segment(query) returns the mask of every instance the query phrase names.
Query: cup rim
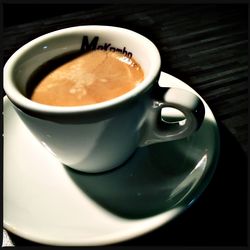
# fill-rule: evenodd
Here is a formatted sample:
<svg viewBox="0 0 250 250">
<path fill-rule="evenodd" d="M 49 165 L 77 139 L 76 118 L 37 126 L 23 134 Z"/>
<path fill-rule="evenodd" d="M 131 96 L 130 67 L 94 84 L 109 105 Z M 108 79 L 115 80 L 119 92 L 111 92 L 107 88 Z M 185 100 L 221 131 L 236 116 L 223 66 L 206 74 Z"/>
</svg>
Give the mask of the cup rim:
<svg viewBox="0 0 250 250">
<path fill-rule="evenodd" d="M 17 106 L 33 112 L 56 114 L 71 114 L 101 110 L 111 108 L 135 98 L 147 89 L 152 85 L 160 70 L 161 61 L 160 54 L 156 46 L 146 37 L 134 31 L 124 28 L 114 26 L 100 25 L 83 25 L 81 26 L 75 26 L 61 29 L 44 34 L 32 40 L 21 47 L 10 57 L 4 66 L 4 82 L 3 87 L 8 98 Z M 13 80 L 12 73 L 14 70 L 16 63 L 25 52 L 35 45 L 52 37 L 74 32 L 93 31 L 93 30 L 102 31 L 108 30 L 114 32 L 118 32 L 126 33 L 138 41 L 139 40 L 143 41 L 144 46 L 151 49 L 152 59 L 153 62 L 148 75 L 141 83 L 131 90 L 118 97 L 102 102 L 93 104 L 77 106 L 55 106 L 38 103 L 33 101 L 26 97 L 17 90 Z"/>
</svg>

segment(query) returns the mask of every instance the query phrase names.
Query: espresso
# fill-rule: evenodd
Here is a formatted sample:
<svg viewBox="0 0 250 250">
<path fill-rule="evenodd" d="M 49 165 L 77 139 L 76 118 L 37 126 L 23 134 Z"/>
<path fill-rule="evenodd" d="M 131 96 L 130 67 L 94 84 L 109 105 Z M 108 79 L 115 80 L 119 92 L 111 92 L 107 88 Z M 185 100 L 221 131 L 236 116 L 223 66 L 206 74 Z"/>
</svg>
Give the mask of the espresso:
<svg viewBox="0 0 250 250">
<path fill-rule="evenodd" d="M 32 85 L 33 87 L 30 95 L 30 99 L 36 102 L 48 105 L 59 106 L 78 106 L 98 103 L 113 99 L 126 93 L 134 88 L 143 81 L 144 77 L 143 71 L 140 65 L 136 62 L 134 58 L 130 58 L 119 52 L 115 52 L 99 50 L 95 50 L 82 55 L 80 55 L 66 62 L 65 61 L 60 65 L 56 65 L 60 60 L 57 59 L 55 65 L 51 71 L 51 64 L 47 65 L 46 74 L 42 76 L 39 72 L 38 77 L 32 77 Z"/>
</svg>

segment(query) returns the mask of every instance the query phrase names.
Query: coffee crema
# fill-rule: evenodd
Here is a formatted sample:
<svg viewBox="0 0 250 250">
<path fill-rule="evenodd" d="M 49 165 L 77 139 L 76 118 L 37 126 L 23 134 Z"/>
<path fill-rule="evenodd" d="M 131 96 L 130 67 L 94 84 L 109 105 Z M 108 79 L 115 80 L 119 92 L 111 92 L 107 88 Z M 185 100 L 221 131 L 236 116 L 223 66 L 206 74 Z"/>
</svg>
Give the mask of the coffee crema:
<svg viewBox="0 0 250 250">
<path fill-rule="evenodd" d="M 79 56 L 61 65 L 54 69 L 37 82 L 36 82 L 30 97 L 30 99 L 36 102 L 48 105 L 59 106 L 78 106 L 98 103 L 113 99 L 126 93 L 134 88 L 143 81 L 144 77 L 143 71 L 140 65 L 136 62 L 134 58 L 127 58 L 123 53 L 109 51 L 95 50 Z"/>
</svg>

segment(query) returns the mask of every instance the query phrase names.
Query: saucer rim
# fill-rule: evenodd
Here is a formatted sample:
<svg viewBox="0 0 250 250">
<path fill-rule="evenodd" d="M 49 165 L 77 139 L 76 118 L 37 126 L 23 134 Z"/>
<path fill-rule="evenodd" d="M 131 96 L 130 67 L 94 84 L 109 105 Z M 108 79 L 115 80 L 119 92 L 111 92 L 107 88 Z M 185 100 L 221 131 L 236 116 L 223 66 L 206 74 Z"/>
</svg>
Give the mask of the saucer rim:
<svg viewBox="0 0 250 250">
<path fill-rule="evenodd" d="M 77 242 L 73 242 L 61 239 L 47 240 L 43 238 L 35 237 L 30 234 L 25 234 L 25 232 L 19 231 L 6 222 L 4 217 L 3 220 L 3 227 L 10 232 L 27 240 L 35 242 L 41 244 L 59 246 L 99 246 L 110 245 L 120 243 L 132 239 L 139 237 L 152 231 L 162 226 L 175 218 L 189 208 L 190 205 L 199 198 L 208 185 L 214 173 L 219 159 L 220 145 L 220 138 L 219 131 L 216 120 L 211 110 L 207 104 L 204 100 L 194 89 L 189 86 L 184 82 L 173 76 L 162 71 L 161 72 L 161 77 L 165 75 L 171 77 L 172 79 L 177 81 L 186 88 L 190 89 L 201 98 L 205 106 L 205 117 L 208 117 L 214 125 L 215 141 L 217 141 L 214 148 L 213 157 L 211 162 L 207 169 L 206 173 L 201 178 L 198 185 L 195 186 L 195 187 L 188 196 L 188 198 L 193 197 L 191 202 L 178 207 L 174 207 L 175 211 L 172 215 L 163 217 L 173 210 L 173 209 L 168 210 L 156 215 L 152 216 L 152 218 L 160 217 L 158 222 L 148 226 L 147 228 L 144 228 L 139 231 L 132 232 L 126 232 L 115 236 L 113 235 L 99 239 L 95 242 L 91 239 L 89 243 L 84 237 Z M 5 95 L 3 99 L 5 106 L 8 99 Z"/>
</svg>

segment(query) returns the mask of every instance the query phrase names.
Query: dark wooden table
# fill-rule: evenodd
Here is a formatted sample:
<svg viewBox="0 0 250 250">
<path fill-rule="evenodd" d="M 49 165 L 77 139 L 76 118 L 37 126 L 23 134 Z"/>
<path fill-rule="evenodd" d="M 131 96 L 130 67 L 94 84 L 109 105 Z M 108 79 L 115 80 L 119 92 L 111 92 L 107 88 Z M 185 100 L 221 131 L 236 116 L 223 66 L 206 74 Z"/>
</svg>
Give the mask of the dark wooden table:
<svg viewBox="0 0 250 250">
<path fill-rule="evenodd" d="M 186 211 L 177 218 L 153 232 L 139 238 L 117 244 L 123 246 L 177 246 L 247 246 L 247 188 L 248 110 L 248 32 L 247 28 L 248 6 L 243 4 L 207 5 L 166 5 L 77 5 L 24 6 L 8 5 L 4 4 L 3 63 L 20 47 L 35 37 L 54 30 L 71 26 L 96 24 L 120 26 L 134 30 L 146 36 L 156 44 L 160 51 L 162 59 L 162 70 L 177 77 L 187 83 L 203 97 L 212 110 L 218 122 L 221 138 L 221 153 L 217 169 L 212 180 L 200 198 Z M 38 244 L 23 239 L 11 233 L 7 233 L 15 246 L 37 246 Z M 18 9 L 24 16 L 20 19 L 13 19 L 13 9 Z"/>
</svg>

